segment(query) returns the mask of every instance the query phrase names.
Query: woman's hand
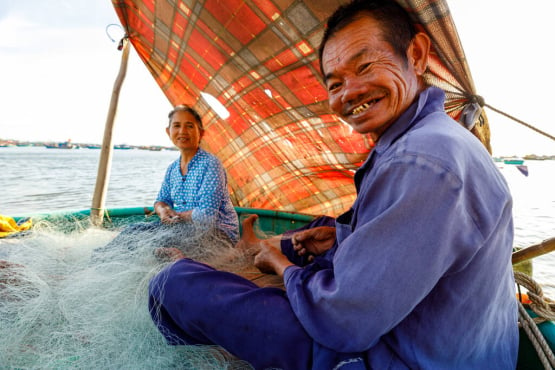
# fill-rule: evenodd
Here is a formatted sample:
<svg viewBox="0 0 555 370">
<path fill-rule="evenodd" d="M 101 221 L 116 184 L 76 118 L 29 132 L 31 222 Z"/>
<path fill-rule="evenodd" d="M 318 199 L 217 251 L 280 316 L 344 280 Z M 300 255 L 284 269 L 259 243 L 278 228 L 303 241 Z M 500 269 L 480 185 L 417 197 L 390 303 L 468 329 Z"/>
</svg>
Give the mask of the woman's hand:
<svg viewBox="0 0 555 370">
<path fill-rule="evenodd" d="M 159 216 L 162 223 L 167 224 L 172 224 L 177 223 L 181 221 L 179 214 L 169 207 L 162 207 L 157 213 Z"/>
<path fill-rule="evenodd" d="M 173 224 L 181 222 L 188 222 L 192 221 L 192 210 L 181 212 L 177 212 L 170 206 L 163 202 L 159 202 L 155 204 L 155 210 L 160 219 L 162 223 L 167 224 Z"/>
<path fill-rule="evenodd" d="M 192 216 L 193 210 L 188 210 L 190 211 L 177 212 L 177 215 L 179 219 L 178 222 L 192 222 Z"/>
<path fill-rule="evenodd" d="M 154 254 L 159 260 L 166 261 L 176 261 L 187 257 L 184 254 L 180 249 L 173 247 L 165 248 L 167 247 L 160 247 L 156 249 L 155 248 Z"/>
</svg>

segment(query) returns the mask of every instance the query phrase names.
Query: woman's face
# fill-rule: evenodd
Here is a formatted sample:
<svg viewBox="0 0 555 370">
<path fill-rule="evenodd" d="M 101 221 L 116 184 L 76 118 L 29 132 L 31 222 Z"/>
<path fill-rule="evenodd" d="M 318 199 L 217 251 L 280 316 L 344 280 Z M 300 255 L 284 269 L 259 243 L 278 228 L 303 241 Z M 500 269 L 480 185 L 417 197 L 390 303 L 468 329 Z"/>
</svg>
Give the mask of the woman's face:
<svg viewBox="0 0 555 370">
<path fill-rule="evenodd" d="M 178 111 L 173 114 L 169 127 L 166 128 L 166 132 L 173 143 L 178 149 L 187 151 L 192 150 L 197 150 L 201 139 L 205 131 L 200 128 L 199 124 L 195 118 L 190 112 L 184 111 Z"/>
</svg>

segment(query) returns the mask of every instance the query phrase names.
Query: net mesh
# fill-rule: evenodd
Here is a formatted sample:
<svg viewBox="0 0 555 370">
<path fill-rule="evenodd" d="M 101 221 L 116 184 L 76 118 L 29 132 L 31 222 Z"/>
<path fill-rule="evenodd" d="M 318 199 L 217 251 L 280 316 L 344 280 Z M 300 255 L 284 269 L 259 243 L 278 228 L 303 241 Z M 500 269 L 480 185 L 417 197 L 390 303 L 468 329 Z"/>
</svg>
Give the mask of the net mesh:
<svg viewBox="0 0 555 370">
<path fill-rule="evenodd" d="M 148 283 L 151 277 L 171 262 L 159 259 L 154 252 L 161 242 L 175 237 L 170 230 L 133 232 L 129 234 L 89 227 L 82 221 L 82 227 L 72 232 L 61 232 L 50 224 L 43 222 L 36 225 L 33 231 L 20 237 L 3 240 L 0 247 L 0 356 L 2 369 L 54 368 L 59 369 L 172 369 L 249 369 L 250 365 L 238 359 L 216 346 L 169 346 L 153 324 L 148 309 Z M 211 231 L 183 228 L 178 234 L 181 243 L 173 245 L 190 257 L 233 272 L 248 263 L 248 258 L 231 246 L 228 240 Z"/>
</svg>

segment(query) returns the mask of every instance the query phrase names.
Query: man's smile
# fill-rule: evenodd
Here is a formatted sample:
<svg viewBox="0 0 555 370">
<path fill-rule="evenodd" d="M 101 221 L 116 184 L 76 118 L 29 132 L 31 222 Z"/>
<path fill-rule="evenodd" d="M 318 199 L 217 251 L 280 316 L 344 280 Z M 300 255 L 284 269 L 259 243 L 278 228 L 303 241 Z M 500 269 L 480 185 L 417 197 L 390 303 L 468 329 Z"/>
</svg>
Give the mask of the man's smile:
<svg viewBox="0 0 555 370">
<path fill-rule="evenodd" d="M 351 116 L 356 116 L 361 114 L 372 108 L 384 98 L 384 96 L 380 96 L 369 100 L 361 104 L 356 106 L 356 107 L 349 111 L 348 110 L 346 115 Z"/>
</svg>

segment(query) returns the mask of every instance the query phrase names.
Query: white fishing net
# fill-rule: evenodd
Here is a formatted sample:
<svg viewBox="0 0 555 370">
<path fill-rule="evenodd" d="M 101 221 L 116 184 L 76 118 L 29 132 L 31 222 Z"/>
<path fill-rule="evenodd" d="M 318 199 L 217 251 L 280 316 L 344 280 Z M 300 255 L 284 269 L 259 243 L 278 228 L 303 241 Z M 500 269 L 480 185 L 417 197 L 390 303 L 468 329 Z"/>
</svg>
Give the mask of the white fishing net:
<svg viewBox="0 0 555 370">
<path fill-rule="evenodd" d="M 165 230 L 146 231 L 126 235 L 122 233 L 111 243 L 118 232 L 84 226 L 70 233 L 58 231 L 45 224 L 35 226 L 33 232 L 23 236 L 0 241 L 0 281 L 0 369 L 246 369 L 252 368 L 216 346 L 169 346 L 152 322 L 148 309 L 148 281 L 169 262 L 160 260 L 153 252 L 162 240 L 176 240 L 175 231 Z M 233 270 L 233 264 L 240 265 L 244 263 L 244 259 L 221 234 L 183 228 L 177 239 L 182 242 L 178 246 L 187 256 L 214 266 Z"/>
</svg>

